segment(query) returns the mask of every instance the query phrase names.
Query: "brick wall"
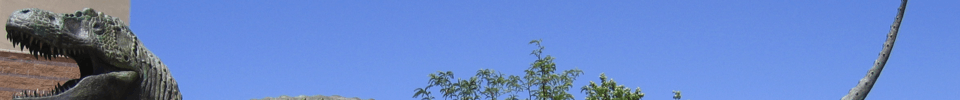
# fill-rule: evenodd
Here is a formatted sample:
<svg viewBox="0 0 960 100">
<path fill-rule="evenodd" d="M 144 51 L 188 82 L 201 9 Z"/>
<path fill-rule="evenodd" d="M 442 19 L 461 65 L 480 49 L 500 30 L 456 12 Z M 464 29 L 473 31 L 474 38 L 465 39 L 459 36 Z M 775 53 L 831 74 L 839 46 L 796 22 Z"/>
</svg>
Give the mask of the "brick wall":
<svg viewBox="0 0 960 100">
<path fill-rule="evenodd" d="M 28 54 L 16 52 L 0 52 L 0 100 L 10 100 L 15 93 L 27 90 L 31 91 L 42 90 L 48 91 L 53 88 L 56 84 L 65 82 L 71 79 L 75 79 L 80 77 L 79 69 L 72 59 L 60 57 L 54 58 L 50 60 L 42 59 L 37 59 L 33 56 Z"/>
</svg>

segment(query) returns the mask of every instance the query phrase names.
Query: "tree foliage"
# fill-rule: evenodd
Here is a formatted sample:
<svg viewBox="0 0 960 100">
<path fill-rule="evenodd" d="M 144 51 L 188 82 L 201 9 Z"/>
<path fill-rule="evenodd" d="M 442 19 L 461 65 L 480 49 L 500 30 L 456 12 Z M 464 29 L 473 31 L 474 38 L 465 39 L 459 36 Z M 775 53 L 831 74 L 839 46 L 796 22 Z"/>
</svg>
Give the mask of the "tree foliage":
<svg viewBox="0 0 960 100">
<path fill-rule="evenodd" d="M 554 59 L 551 55 L 542 56 L 542 52 L 545 47 L 540 44 L 542 40 L 533 40 L 528 43 L 538 45 L 538 49 L 532 51 L 530 55 L 534 55 L 538 58 L 533 64 L 532 62 L 531 67 L 524 71 L 526 73 L 524 77 L 526 83 L 524 83 L 530 95 L 530 97 L 536 100 L 572 100 L 574 99 L 573 95 L 567 92 L 572 85 L 573 81 L 580 75 L 583 74 L 583 70 L 576 69 L 566 70 L 559 74 L 554 73 L 556 69 L 556 65 L 553 61 Z"/>
<path fill-rule="evenodd" d="M 681 91 L 675 91 L 677 90 L 673 91 L 673 93 L 676 94 L 672 97 L 676 100 L 680 100 L 682 96 L 681 93 Z"/>
<path fill-rule="evenodd" d="M 643 98 L 645 94 L 640 91 L 642 90 L 638 87 L 631 93 L 631 89 L 626 87 L 622 85 L 618 85 L 612 78 L 608 80 L 604 73 L 601 73 L 600 78 L 602 84 L 598 85 L 594 82 L 590 80 L 590 84 L 582 87 L 581 91 L 587 94 L 586 100 L 639 100 Z"/>
<path fill-rule="evenodd" d="M 555 73 L 556 65 L 553 61 L 553 57 L 548 55 L 542 56 L 544 47 L 540 44 L 540 40 L 534 40 L 528 43 L 537 45 L 538 49 L 536 49 L 530 54 L 538 57 L 525 72 L 525 76 L 506 75 L 491 69 L 484 69 L 478 70 L 476 75 L 467 79 L 455 78 L 452 71 L 440 72 L 429 74 L 429 79 L 427 87 L 415 89 L 414 98 L 420 98 L 423 100 L 432 100 L 436 99 L 429 90 L 434 87 L 440 87 L 439 91 L 443 98 L 447 99 L 462 100 L 478 100 L 483 99 L 496 100 L 500 97 L 508 94 L 506 100 L 519 100 L 517 93 L 524 91 L 529 95 L 527 99 L 546 100 L 574 100 L 573 95 L 566 92 L 571 87 L 574 80 L 584 72 L 578 69 L 566 70 L 559 74 Z"/>
<path fill-rule="evenodd" d="M 506 96 L 505 100 L 520 100 L 518 93 L 526 92 L 528 96 L 525 100 L 574 100 L 573 95 L 567 92 L 572 86 L 577 77 L 585 72 L 575 68 L 558 73 L 556 71 L 556 65 L 553 61 L 555 58 L 549 55 L 543 55 L 544 46 L 541 45 L 541 40 L 532 40 L 528 44 L 535 44 L 538 48 L 529 53 L 537 58 L 525 71 L 525 76 L 507 75 L 491 69 L 481 69 L 477 71 L 475 75 L 467 79 L 455 78 L 452 71 L 448 71 L 429 74 L 429 81 L 426 87 L 416 89 L 413 98 L 420 98 L 423 100 L 432 100 L 437 99 L 432 95 L 431 88 L 438 87 L 442 98 L 456 100 L 497 100 L 501 97 Z M 634 91 L 622 85 L 618 85 L 613 79 L 608 79 L 602 72 L 600 76 L 601 81 L 599 85 L 591 81 L 590 84 L 582 87 L 581 91 L 587 94 L 587 100 L 640 100 L 644 95 L 638 86 Z M 679 99 L 679 93 L 677 90 L 675 98 Z"/>
<path fill-rule="evenodd" d="M 504 94 L 513 92 L 520 91 L 516 83 L 520 83 L 520 77 L 511 75 L 507 76 L 491 69 L 480 69 L 476 75 L 467 79 L 457 79 L 454 81 L 454 75 L 452 71 L 442 72 L 438 71 L 437 73 L 429 74 L 430 81 L 428 81 L 429 85 L 423 88 L 419 88 L 415 89 L 414 98 L 421 97 L 422 100 L 432 100 L 436 99 L 429 90 L 431 87 L 440 87 L 439 91 L 443 98 L 458 100 L 479 100 L 484 98 L 492 100 L 496 100 L 500 96 Z M 514 98 L 517 96 L 510 96 Z"/>
</svg>

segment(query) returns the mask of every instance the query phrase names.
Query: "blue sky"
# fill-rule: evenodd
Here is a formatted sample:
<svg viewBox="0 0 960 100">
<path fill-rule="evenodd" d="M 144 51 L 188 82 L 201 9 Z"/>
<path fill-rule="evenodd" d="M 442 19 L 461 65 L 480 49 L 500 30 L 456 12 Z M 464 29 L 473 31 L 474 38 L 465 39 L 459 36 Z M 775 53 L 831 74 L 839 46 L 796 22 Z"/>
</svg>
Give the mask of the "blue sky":
<svg viewBox="0 0 960 100">
<path fill-rule="evenodd" d="M 528 53 L 537 47 L 526 43 L 534 39 L 543 39 L 545 54 L 554 56 L 560 70 L 579 68 L 586 74 L 578 78 L 570 92 L 579 100 L 585 96 L 577 89 L 591 81 L 599 81 L 598 76 L 602 72 L 626 87 L 641 87 L 646 96 L 644 100 L 672 100 L 671 90 L 683 90 L 684 99 L 697 100 L 810 100 L 839 99 L 862 78 L 875 60 L 895 15 L 900 0 L 866 1 L 836 1 L 832 0 L 780 1 L 763 0 L 719 1 L 634 0 L 630 1 L 321 1 L 223 1 L 177 0 L 143 1 L 133 0 L 131 8 L 130 26 L 144 44 L 165 62 L 178 82 L 185 99 L 205 100 L 216 99 L 240 100 L 288 95 L 336 95 L 384 100 L 412 100 L 413 90 L 427 85 L 427 75 L 439 71 L 454 71 L 457 77 L 468 78 L 480 69 L 494 69 L 507 74 L 520 75 L 536 58 Z M 868 99 L 874 100 L 937 99 L 958 99 L 960 62 L 960 17 L 960 1 L 917 1 L 910 2 L 892 56 Z"/>
</svg>

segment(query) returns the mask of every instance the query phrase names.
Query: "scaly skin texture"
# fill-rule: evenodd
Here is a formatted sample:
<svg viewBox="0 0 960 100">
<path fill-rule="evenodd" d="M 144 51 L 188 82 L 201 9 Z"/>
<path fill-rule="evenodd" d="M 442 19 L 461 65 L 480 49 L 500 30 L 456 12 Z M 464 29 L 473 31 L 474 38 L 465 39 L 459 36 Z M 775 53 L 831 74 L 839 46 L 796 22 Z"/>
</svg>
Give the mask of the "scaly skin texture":
<svg viewBox="0 0 960 100">
<path fill-rule="evenodd" d="M 75 59 L 81 71 L 81 78 L 71 80 L 52 90 L 39 93 L 35 91 L 19 93 L 12 99 L 58 99 L 81 100 L 115 100 L 119 99 L 130 100 L 134 99 L 147 100 L 178 100 L 182 99 L 177 83 L 173 78 L 164 64 L 151 51 L 147 49 L 121 20 L 88 8 L 80 10 L 75 13 L 59 14 L 35 8 L 30 8 L 14 11 L 6 25 L 7 37 L 15 46 L 19 44 L 23 48 L 27 48 L 32 55 L 48 58 L 56 56 L 65 56 Z"/>
<path fill-rule="evenodd" d="M 874 65 L 868 72 L 866 76 L 859 81 L 857 85 L 848 92 L 849 93 L 840 99 L 843 100 L 864 100 L 874 85 L 877 81 L 892 51 L 899 29 L 906 7 L 908 0 L 902 0 L 900 7 L 898 9 L 898 13 L 893 24 L 892 23 L 891 28 L 887 36 L 887 40 L 885 41 L 882 49 L 877 60 L 875 61 Z"/>
</svg>

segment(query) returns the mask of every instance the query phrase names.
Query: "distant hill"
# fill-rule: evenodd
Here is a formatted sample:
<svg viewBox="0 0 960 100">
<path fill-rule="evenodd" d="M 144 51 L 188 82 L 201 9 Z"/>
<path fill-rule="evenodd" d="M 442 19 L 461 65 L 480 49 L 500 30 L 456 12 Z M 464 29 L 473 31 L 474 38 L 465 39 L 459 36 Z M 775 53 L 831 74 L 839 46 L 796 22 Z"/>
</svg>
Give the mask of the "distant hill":
<svg viewBox="0 0 960 100">
<path fill-rule="evenodd" d="M 253 100 L 363 100 L 363 99 L 356 97 L 348 98 L 339 96 L 339 95 L 326 96 L 320 95 L 309 96 L 301 95 L 294 97 L 283 95 L 284 96 L 276 97 L 268 97 L 261 99 L 250 99 Z M 368 100 L 375 100 L 371 98 L 372 99 L 365 99 Z"/>
</svg>

